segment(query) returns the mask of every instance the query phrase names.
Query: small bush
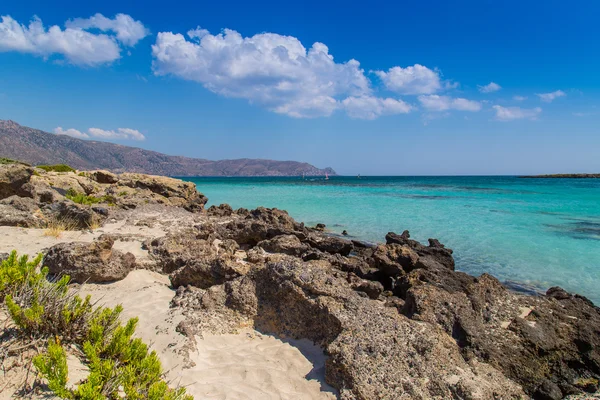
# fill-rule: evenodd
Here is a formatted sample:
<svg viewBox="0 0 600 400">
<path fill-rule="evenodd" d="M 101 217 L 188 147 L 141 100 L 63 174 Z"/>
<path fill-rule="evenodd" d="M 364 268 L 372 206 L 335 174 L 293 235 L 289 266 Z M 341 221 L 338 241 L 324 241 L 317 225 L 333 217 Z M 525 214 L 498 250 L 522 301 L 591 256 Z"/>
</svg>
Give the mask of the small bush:
<svg viewBox="0 0 600 400">
<path fill-rule="evenodd" d="M 46 225 L 46 230 L 44 231 L 44 235 L 54 237 L 59 239 L 64 231 L 72 231 L 77 230 L 79 226 L 77 222 L 71 218 L 65 217 L 59 218 L 53 218 L 49 219 Z"/>
<path fill-rule="evenodd" d="M 192 400 L 192 396 L 186 395 L 184 388 L 171 389 L 163 379 L 163 371 L 156 352 L 150 352 L 147 345 L 139 338 L 133 338 L 138 318 L 130 319 L 124 326 L 118 321 L 123 308 L 119 306 L 114 308 L 92 307 L 90 295 L 83 299 L 68 290 L 68 275 L 52 282 L 47 279 L 48 268 L 39 268 L 41 255 L 30 261 L 27 256 L 18 257 L 14 250 L 8 258 L 0 264 L 0 293 L 5 299 L 5 305 L 23 340 L 36 341 L 42 340 L 47 342 L 46 351 L 34 357 L 32 361 L 38 371 L 48 382 L 48 388 L 61 398 L 87 400 L 125 398 L 135 400 Z M 89 367 L 90 375 L 75 389 L 67 388 L 68 370 L 65 351 L 60 341 L 80 346 L 85 356 L 83 362 Z"/>
<path fill-rule="evenodd" d="M 57 164 L 55 165 L 39 165 L 35 167 L 45 170 L 47 172 L 75 172 L 77 171 L 68 165 L 64 164 Z"/>
<path fill-rule="evenodd" d="M 65 197 L 71 200 L 76 203 L 84 205 L 92 205 L 100 203 L 106 203 L 111 206 L 114 206 L 116 202 L 116 198 L 110 195 L 106 195 L 99 197 L 88 195 L 84 193 L 80 193 L 71 188 L 66 192 Z"/>
<path fill-rule="evenodd" d="M 0 157 L 0 165 L 3 164 L 18 164 L 28 166 L 30 166 L 31 165 L 20 161 L 8 158 Z"/>
</svg>

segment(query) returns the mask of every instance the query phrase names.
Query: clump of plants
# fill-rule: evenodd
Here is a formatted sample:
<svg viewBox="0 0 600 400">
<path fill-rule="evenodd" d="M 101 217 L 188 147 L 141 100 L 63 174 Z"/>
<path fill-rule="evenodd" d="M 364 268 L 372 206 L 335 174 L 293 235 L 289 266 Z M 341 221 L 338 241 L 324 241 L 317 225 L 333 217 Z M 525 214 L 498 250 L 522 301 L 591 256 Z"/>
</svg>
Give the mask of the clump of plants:
<svg viewBox="0 0 600 400">
<path fill-rule="evenodd" d="M 76 170 L 68 165 L 64 164 L 57 164 L 53 165 L 39 165 L 35 167 L 45 170 L 47 172 L 76 172 Z"/>
<path fill-rule="evenodd" d="M 2 157 L 0 157 L 0 164 L 17 164 L 29 166 L 31 165 L 20 161 L 8 158 Z"/>
<path fill-rule="evenodd" d="M 106 203 L 111 206 L 115 205 L 116 199 L 115 197 L 110 195 L 106 195 L 98 197 L 84 194 L 86 193 L 81 193 L 71 188 L 66 192 L 65 197 L 71 200 L 76 203 L 84 205 L 92 205 L 100 203 Z"/>
<path fill-rule="evenodd" d="M 59 279 L 48 279 L 48 268 L 40 268 L 41 255 L 32 260 L 25 256 L 18 257 L 14 250 L 8 258 L 0 264 L 0 295 L 5 299 L 1 307 L 6 309 L 12 320 L 14 333 L 13 338 L 22 342 L 16 347 L 21 351 L 29 345 L 43 343 L 44 350 L 30 360 L 39 374 L 47 381 L 47 387 L 60 398 L 93 400 L 125 398 L 129 399 L 174 400 L 192 400 L 191 396 L 187 395 L 184 388 L 171 389 L 164 380 L 162 368 L 157 355 L 141 339 L 133 337 L 138 319 L 133 318 L 123 325 L 119 319 L 122 309 L 121 305 L 114 308 L 95 307 L 88 295 L 84 300 L 68 288 L 69 276 L 63 276 Z M 89 367 L 89 376 L 76 387 L 68 386 L 68 370 L 65 346 L 74 346 L 83 350 L 83 362 Z M 4 341 L 0 345 L 5 347 L 11 345 Z"/>
</svg>

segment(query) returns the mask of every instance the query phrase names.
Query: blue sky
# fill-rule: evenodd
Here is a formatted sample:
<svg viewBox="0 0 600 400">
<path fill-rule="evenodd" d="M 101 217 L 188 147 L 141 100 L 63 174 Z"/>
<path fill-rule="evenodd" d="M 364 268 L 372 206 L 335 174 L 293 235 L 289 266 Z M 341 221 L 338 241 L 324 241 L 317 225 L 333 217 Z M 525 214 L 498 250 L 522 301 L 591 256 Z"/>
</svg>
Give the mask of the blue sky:
<svg viewBox="0 0 600 400">
<path fill-rule="evenodd" d="M 213 159 L 250 157 L 306 161 L 321 167 L 330 166 L 343 174 L 383 175 L 504 174 L 600 171 L 600 27 L 596 20 L 600 12 L 600 3 L 593 1 L 477 1 L 369 2 L 368 6 L 346 2 L 305 1 L 290 5 L 285 2 L 183 2 L 168 4 L 161 2 L 29 1 L 9 2 L 0 8 L 0 119 L 12 119 L 22 124 L 49 131 L 136 146 L 172 154 Z M 42 20 L 30 25 L 34 16 Z"/>
</svg>

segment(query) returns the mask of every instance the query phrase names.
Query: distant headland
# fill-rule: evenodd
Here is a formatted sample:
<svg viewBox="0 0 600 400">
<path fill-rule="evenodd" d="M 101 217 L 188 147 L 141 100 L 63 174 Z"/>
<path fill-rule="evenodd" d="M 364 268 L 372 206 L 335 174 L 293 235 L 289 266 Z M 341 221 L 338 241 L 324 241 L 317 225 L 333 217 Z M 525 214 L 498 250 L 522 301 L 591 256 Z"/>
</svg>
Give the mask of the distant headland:
<svg viewBox="0 0 600 400">
<path fill-rule="evenodd" d="M 553 174 L 535 175 L 531 175 L 519 176 L 519 178 L 545 178 L 549 179 L 554 178 L 583 179 L 595 179 L 600 178 L 600 173 L 596 173 L 598 174 Z"/>
<path fill-rule="evenodd" d="M 314 176 L 337 175 L 332 168 L 318 168 L 305 162 L 258 159 L 211 160 L 168 155 L 153 151 L 106 142 L 79 139 L 64 135 L 58 135 L 23 126 L 11 120 L 0 120 L 0 157 L 20 160 L 34 165 L 47 164 L 67 164 L 78 169 L 103 169 L 118 173 L 127 171 L 132 172 L 168 176 L 278 176 Z"/>
</svg>

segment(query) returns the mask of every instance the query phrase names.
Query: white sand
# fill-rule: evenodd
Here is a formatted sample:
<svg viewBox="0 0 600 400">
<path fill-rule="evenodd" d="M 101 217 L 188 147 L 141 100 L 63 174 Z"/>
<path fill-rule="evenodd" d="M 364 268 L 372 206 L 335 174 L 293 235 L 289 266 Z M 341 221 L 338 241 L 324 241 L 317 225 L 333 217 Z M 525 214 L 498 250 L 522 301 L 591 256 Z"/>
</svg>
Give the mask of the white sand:
<svg viewBox="0 0 600 400">
<path fill-rule="evenodd" d="M 87 284 L 82 287 L 82 294 L 91 294 L 94 299 L 101 299 L 100 303 L 107 306 L 122 304 L 124 308 L 123 318 L 138 316 L 139 320 L 137 334 L 152 346 L 158 353 L 165 369 L 169 371 L 167 377 L 175 384 L 186 386 L 189 393 L 198 399 L 336 399 L 330 387 L 322 386 L 325 359 L 322 351 L 307 341 L 284 342 L 279 339 L 250 330 L 234 335 L 210 335 L 196 339 L 197 350 L 189 352 L 189 360 L 196 365 L 186 369 L 187 339 L 175 331 L 176 324 L 184 318 L 168 307 L 174 293 L 168 286 L 168 277 L 141 269 L 130 273 L 126 279 L 112 284 Z"/>
<path fill-rule="evenodd" d="M 134 270 L 124 280 L 110 284 L 86 284 L 81 287 L 81 295 L 90 294 L 95 302 L 110 307 L 120 304 L 124 306 L 123 318 L 139 317 L 137 332 L 158 353 L 168 378 L 172 383 L 186 386 L 188 391 L 197 399 L 336 399 L 333 389 L 324 383 L 324 355 L 321 349 L 306 341 L 286 341 L 251 330 L 235 335 L 206 336 L 202 339 L 196 338 L 196 351 L 186 337 L 176 332 L 175 328 L 183 318 L 177 309 L 170 309 L 169 304 L 174 295 L 166 276 L 145 270 Z M 110 223 L 92 232 L 63 232 L 59 239 L 44 235 L 45 230 L 8 227 L 0 227 L 0 252 L 9 252 L 15 248 L 20 254 L 34 255 L 58 243 L 75 241 L 90 242 L 104 233 L 110 233 L 135 236 L 125 240 L 115 242 L 115 248 L 133 253 L 139 262 L 147 261 L 147 252 L 140 247 L 144 239 L 163 236 L 167 230 L 182 228 L 176 224 L 169 226 L 161 220 L 157 227 L 136 226 L 135 221 Z"/>
</svg>

